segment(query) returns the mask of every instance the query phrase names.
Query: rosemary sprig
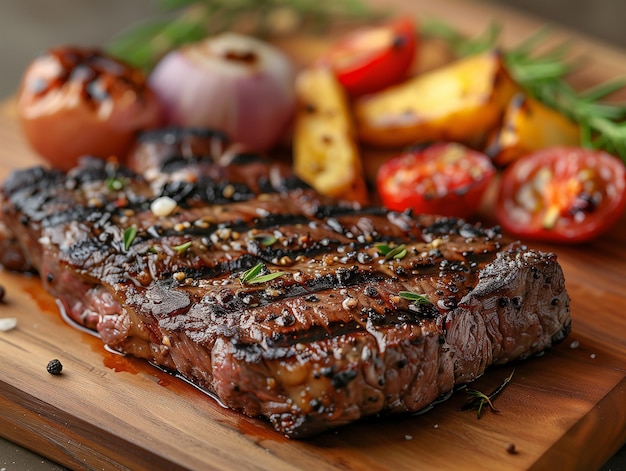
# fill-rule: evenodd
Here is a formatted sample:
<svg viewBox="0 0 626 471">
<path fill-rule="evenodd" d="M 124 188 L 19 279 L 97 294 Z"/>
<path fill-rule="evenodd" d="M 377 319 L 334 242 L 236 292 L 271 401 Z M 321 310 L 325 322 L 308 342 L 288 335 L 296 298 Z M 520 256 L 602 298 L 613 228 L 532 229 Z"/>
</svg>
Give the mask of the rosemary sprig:
<svg viewBox="0 0 626 471">
<path fill-rule="evenodd" d="M 256 265 L 250 269 L 242 273 L 239 278 L 241 285 L 250 284 L 258 284 L 267 282 L 286 274 L 286 272 L 278 272 L 268 273 L 265 265 L 261 262 Z"/>
<path fill-rule="evenodd" d="M 607 103 L 602 101 L 626 85 L 626 79 L 613 80 L 584 91 L 576 91 L 567 81 L 567 76 L 581 65 L 581 61 L 571 57 L 569 43 L 562 44 L 537 54 L 536 49 L 547 39 L 550 33 L 549 29 L 543 28 L 513 48 L 502 50 L 503 58 L 508 69 L 513 77 L 529 95 L 570 118 L 580 126 L 581 134 L 581 143 L 582 147 L 602 149 L 618 156 L 626 162 L 626 103 Z M 446 41 L 457 56 L 462 57 L 492 49 L 500 49 L 499 41 L 502 28 L 493 24 L 481 35 L 473 39 L 465 36 L 443 22 L 436 20 L 422 21 L 421 28 L 423 34 L 440 38 Z"/>
<path fill-rule="evenodd" d="M 467 389 L 466 392 L 469 398 L 469 399 L 461 408 L 461 410 L 476 409 L 477 411 L 477 418 L 480 419 L 483 410 L 486 404 L 493 412 L 499 413 L 499 410 L 494 407 L 493 400 L 502 392 L 512 379 L 515 370 L 513 370 L 509 376 L 493 391 L 489 394 L 486 394 L 480 391 L 473 389 Z"/>
<path fill-rule="evenodd" d="M 461 33 L 446 22 L 436 18 L 423 18 L 420 22 L 420 34 L 426 37 L 436 37 L 444 40 L 452 50 L 455 55 L 459 57 L 465 57 L 484 52 L 494 47 L 498 42 L 502 29 L 501 24 L 493 23 L 479 36 L 471 39 Z"/>
<path fill-rule="evenodd" d="M 307 29 L 321 30 L 335 23 L 357 24 L 381 19 L 386 14 L 373 9 L 361 0 L 184 0 L 161 0 L 162 15 L 135 26 L 111 40 L 106 47 L 111 54 L 145 70 L 150 70 L 165 53 L 184 44 L 197 41 L 205 37 L 229 30 L 242 32 L 261 37 L 266 37 L 283 32 L 300 31 Z"/>
</svg>

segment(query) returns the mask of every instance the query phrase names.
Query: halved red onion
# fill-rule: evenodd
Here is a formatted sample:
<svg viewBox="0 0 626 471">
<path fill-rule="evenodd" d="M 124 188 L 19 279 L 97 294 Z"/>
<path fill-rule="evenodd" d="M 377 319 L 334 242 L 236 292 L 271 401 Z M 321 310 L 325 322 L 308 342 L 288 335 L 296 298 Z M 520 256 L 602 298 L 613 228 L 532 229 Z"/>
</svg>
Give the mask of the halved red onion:
<svg viewBox="0 0 626 471">
<path fill-rule="evenodd" d="M 168 124 L 179 126 L 208 127 L 225 132 L 235 142 L 244 144 L 255 150 L 265 150 L 273 146 L 285 131 L 294 111 L 295 101 L 293 86 L 294 71 L 287 57 L 276 48 L 258 39 L 233 33 L 226 33 L 175 50 L 166 55 L 157 65 L 149 78 L 149 84 L 160 99 L 165 109 Z"/>
</svg>

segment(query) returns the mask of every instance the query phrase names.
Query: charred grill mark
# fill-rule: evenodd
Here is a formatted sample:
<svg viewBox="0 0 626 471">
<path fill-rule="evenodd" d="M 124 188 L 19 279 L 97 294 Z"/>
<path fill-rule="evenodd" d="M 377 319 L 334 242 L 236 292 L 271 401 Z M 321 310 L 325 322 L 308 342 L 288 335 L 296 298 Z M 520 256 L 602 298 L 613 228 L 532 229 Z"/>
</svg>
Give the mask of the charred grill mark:
<svg viewBox="0 0 626 471">
<path fill-rule="evenodd" d="M 257 154 L 253 153 L 236 153 L 228 162 L 229 165 L 238 165 L 242 166 L 261 162 L 266 163 L 267 161 Z"/>
<path fill-rule="evenodd" d="M 163 157 L 160 168 L 161 172 L 166 173 L 174 173 L 191 165 L 196 165 L 205 162 L 211 162 L 213 157 L 201 154 L 185 156 L 177 154 L 170 154 Z"/>
<path fill-rule="evenodd" d="M 166 183 L 161 192 L 161 196 L 167 196 L 173 199 L 182 207 L 187 208 L 199 203 L 208 203 L 221 205 L 241 201 L 249 200 L 257 196 L 250 187 L 242 183 L 220 182 L 206 179 L 199 182 L 175 181 Z"/>
<path fill-rule="evenodd" d="M 310 221 L 308 217 L 304 215 L 294 214 L 289 214 L 273 213 L 266 216 L 253 219 L 251 224 L 239 224 L 234 226 L 233 229 L 241 231 L 243 230 L 255 228 L 263 230 L 275 227 L 277 228 L 281 226 L 293 226 L 306 224 Z"/>
<path fill-rule="evenodd" d="M 331 206 L 322 206 L 318 208 L 315 213 L 315 218 L 323 220 L 329 218 L 336 218 L 342 216 L 384 216 L 387 214 L 387 210 L 381 207 L 363 207 L 351 205 L 333 205 Z"/>
<path fill-rule="evenodd" d="M 10 197 L 17 192 L 29 192 L 34 193 L 59 184 L 63 181 L 64 177 L 63 173 L 57 170 L 49 170 L 43 167 L 34 167 L 14 172 L 2 185 L 3 193 Z"/>
<path fill-rule="evenodd" d="M 177 271 L 181 271 L 185 273 L 187 278 L 196 279 L 215 279 L 227 275 L 239 273 L 252 268 L 260 262 L 259 258 L 247 253 L 245 253 L 233 260 L 226 260 L 210 264 L 206 264 L 198 268 L 187 266 L 177 267 Z M 163 271 L 163 278 L 170 277 L 172 272 L 170 271 Z"/>
<path fill-rule="evenodd" d="M 432 305 L 424 305 L 417 311 L 398 309 L 393 311 L 381 312 L 371 308 L 366 308 L 362 310 L 360 319 L 353 319 L 348 321 L 334 322 L 324 326 L 314 325 L 301 330 L 285 329 L 275 330 L 267 341 L 268 347 L 287 349 L 298 344 L 308 344 L 331 338 L 339 337 L 361 332 L 366 332 L 369 328 L 367 324 L 371 323 L 375 328 L 384 330 L 398 325 L 407 324 L 419 326 L 426 319 L 433 319 L 441 316 Z"/>
<path fill-rule="evenodd" d="M 272 182 L 269 178 L 262 177 L 258 179 L 259 193 L 266 193 L 268 194 L 277 192 L 282 193 L 300 189 L 307 189 L 311 188 L 305 182 L 294 176 L 285 177 L 283 176 L 278 181 Z"/>
<path fill-rule="evenodd" d="M 306 247 L 295 249 L 276 248 L 270 247 L 264 247 L 257 245 L 248 245 L 248 250 L 262 259 L 275 264 L 281 260 L 289 260 L 294 261 L 299 259 L 302 257 L 311 258 L 323 253 L 337 248 L 340 244 L 340 242 L 336 240 L 331 240 L 327 243 L 323 243 L 320 241 L 316 241 L 310 244 Z"/>
<path fill-rule="evenodd" d="M 364 327 L 356 321 L 350 321 L 348 322 L 337 322 L 331 323 L 326 326 L 312 326 L 307 329 L 288 333 L 277 331 L 267 340 L 268 346 L 274 349 L 286 349 L 288 352 L 292 346 L 299 343 L 308 344 L 332 337 L 336 337 L 353 334 L 354 332 L 365 331 Z M 263 355 L 267 360 L 267 354 Z M 331 351 L 328 355 L 332 355 Z"/>
<path fill-rule="evenodd" d="M 478 238 L 497 239 L 500 235 L 500 230 L 498 227 L 492 228 L 484 228 L 478 225 L 473 225 L 460 219 L 452 218 L 445 218 L 436 221 L 429 225 L 423 228 L 423 234 L 429 238 L 443 236 L 448 236 L 451 234 L 455 234 L 465 238 Z"/>
<path fill-rule="evenodd" d="M 240 312 L 251 307 L 262 308 L 273 305 L 277 305 L 285 300 L 303 297 L 309 297 L 327 291 L 331 291 L 337 288 L 353 288 L 369 283 L 381 283 L 386 279 L 382 274 L 362 271 L 355 267 L 348 269 L 338 269 L 336 273 L 328 274 L 310 279 L 302 283 L 286 283 L 280 286 L 280 290 L 269 296 L 266 287 L 239 290 L 235 294 L 226 296 L 219 294 L 214 295 L 214 301 L 229 312 Z M 231 265 L 229 269 L 234 273 L 255 265 L 258 261 L 250 256 L 244 256 L 239 259 L 229 263 L 246 264 L 242 266 Z M 216 269 L 223 268 L 216 265 Z M 193 277 L 193 273 L 188 274 Z M 306 301 L 314 303 L 316 301 Z"/>
</svg>

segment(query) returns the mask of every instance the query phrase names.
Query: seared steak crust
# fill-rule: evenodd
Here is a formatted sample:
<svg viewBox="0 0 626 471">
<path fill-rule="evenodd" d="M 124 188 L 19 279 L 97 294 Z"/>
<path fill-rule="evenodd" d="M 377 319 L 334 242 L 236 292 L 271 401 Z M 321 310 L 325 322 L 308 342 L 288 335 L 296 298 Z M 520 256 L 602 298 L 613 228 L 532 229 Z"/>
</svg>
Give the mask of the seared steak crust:
<svg viewBox="0 0 626 471">
<path fill-rule="evenodd" d="M 178 373 L 216 396 L 226 405 L 252 416 L 266 416 L 278 431 L 292 437 L 304 437 L 372 414 L 418 411 L 462 383 L 475 379 L 490 365 L 503 363 L 538 353 L 566 336 L 570 330 L 569 300 L 555 255 L 530 250 L 519 244 L 506 244 L 498 231 L 454 219 L 394 212 L 333 201 L 317 194 L 280 166 L 249 157 L 229 160 L 229 165 L 184 158 L 176 166 L 176 175 L 162 172 L 149 179 L 110 163 L 88 159 L 66 175 L 38 168 L 17 172 L 3 185 L 4 217 L 31 264 L 40 273 L 45 287 L 61 300 L 69 317 L 96 331 L 111 348 L 146 359 Z M 161 196 L 169 196 L 179 204 L 171 215 L 156 216 L 149 205 Z M 242 281 L 243 273 L 262 263 L 261 274 L 281 272 L 276 278 L 260 283 Z M 408 293 L 424 295 L 429 302 L 414 301 Z M 400 245 L 393 257 L 381 254 Z"/>
</svg>

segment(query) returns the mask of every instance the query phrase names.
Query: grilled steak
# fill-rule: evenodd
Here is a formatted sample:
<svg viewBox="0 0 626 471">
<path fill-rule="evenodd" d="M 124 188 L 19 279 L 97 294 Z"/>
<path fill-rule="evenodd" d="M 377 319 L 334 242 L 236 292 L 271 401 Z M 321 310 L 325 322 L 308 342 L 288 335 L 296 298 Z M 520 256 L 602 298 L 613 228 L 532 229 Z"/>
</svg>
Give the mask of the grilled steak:
<svg viewBox="0 0 626 471">
<path fill-rule="evenodd" d="M 317 194 L 277 164 L 269 164 L 248 156 L 229 158 L 229 165 L 186 158 L 177 160 L 175 175 L 162 172 L 150 179 L 110 163 L 88 159 L 67 174 L 38 168 L 15 172 L 2 187 L 4 216 L 31 267 L 39 271 L 45 287 L 60 300 L 71 319 L 98 332 L 105 343 L 117 351 L 138 356 L 179 374 L 218 397 L 224 404 L 251 416 L 266 416 L 279 433 L 301 438 L 369 415 L 418 411 L 462 383 L 474 380 L 489 366 L 527 357 L 563 339 L 570 330 L 569 300 L 555 255 L 530 250 L 519 244 L 506 244 L 497 231 L 455 219 L 395 212 L 333 201 Z M 158 207 L 165 197 L 175 200 L 177 208 L 167 216 Z"/>
</svg>

